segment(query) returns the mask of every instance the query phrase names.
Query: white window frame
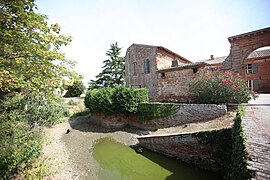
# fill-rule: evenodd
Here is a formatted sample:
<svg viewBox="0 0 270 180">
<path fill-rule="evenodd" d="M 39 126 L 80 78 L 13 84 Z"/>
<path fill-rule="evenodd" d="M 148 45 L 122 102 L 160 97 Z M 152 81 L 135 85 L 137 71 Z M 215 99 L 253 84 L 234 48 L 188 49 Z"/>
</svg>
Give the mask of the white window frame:
<svg viewBox="0 0 270 180">
<path fill-rule="evenodd" d="M 247 80 L 247 85 L 250 90 L 253 90 L 253 80 Z"/>
<path fill-rule="evenodd" d="M 252 64 L 246 64 L 246 74 L 250 74 L 253 73 Z"/>
</svg>

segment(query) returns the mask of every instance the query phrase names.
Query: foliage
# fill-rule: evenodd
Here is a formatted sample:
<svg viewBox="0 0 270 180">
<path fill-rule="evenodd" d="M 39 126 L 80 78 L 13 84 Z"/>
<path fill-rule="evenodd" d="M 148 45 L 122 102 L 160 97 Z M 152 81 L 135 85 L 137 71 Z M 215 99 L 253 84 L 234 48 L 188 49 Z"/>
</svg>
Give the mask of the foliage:
<svg viewBox="0 0 270 180">
<path fill-rule="evenodd" d="M 58 24 L 49 24 L 47 16 L 36 13 L 35 11 L 37 7 L 34 0 L 18 0 L 14 1 L 6 0 L 1 0 L 0 5 L 0 69 L 0 92 L 8 93 L 16 91 L 19 92 L 36 92 L 48 95 L 53 94 L 55 89 L 62 86 L 63 82 L 67 81 L 67 77 L 72 78 L 76 73 L 69 70 L 74 66 L 74 62 L 66 60 L 63 53 L 60 52 L 60 47 L 67 45 L 71 42 L 71 37 L 66 37 L 60 33 L 61 29 Z"/>
<path fill-rule="evenodd" d="M 152 103 L 144 103 L 140 104 L 138 109 L 138 113 L 140 120 L 146 121 L 144 120 L 149 120 L 166 117 L 173 115 L 177 113 L 180 107 L 180 105 L 179 104 L 169 103 L 161 103 L 156 102 Z"/>
<path fill-rule="evenodd" d="M 214 71 L 203 70 L 197 73 L 195 78 L 191 81 L 190 86 L 191 91 L 196 97 L 196 101 L 199 103 L 213 103 L 217 104 L 222 103 L 239 103 L 248 102 L 251 98 L 251 97 L 255 98 L 254 93 L 249 90 L 245 83 L 243 78 L 241 78 L 238 74 L 234 75 L 231 71 L 222 72 L 218 70 Z"/>
<path fill-rule="evenodd" d="M 74 106 L 78 105 L 78 102 L 75 101 L 71 99 L 67 104 L 67 105 Z"/>
<path fill-rule="evenodd" d="M 85 101 L 85 105 L 88 109 L 89 107 L 90 112 L 101 112 L 107 114 L 128 113 L 136 113 L 138 109 L 139 104 L 141 103 L 148 102 L 148 93 L 146 89 L 141 89 L 127 88 L 123 86 L 118 86 L 114 88 L 105 88 L 89 90 L 86 94 Z"/>
<path fill-rule="evenodd" d="M 17 120 L 11 121 L 4 121 L 1 117 L 0 128 L 1 135 L 0 138 L 0 166 L 1 170 L 0 175 L 2 178 L 7 179 L 12 175 L 17 173 L 25 169 L 30 168 L 32 163 L 34 162 L 35 158 L 39 156 L 41 151 L 41 138 L 40 133 L 38 129 L 30 129 L 30 126 L 25 122 L 15 121 Z"/>
<path fill-rule="evenodd" d="M 52 125 L 60 122 L 62 117 L 65 115 L 67 110 L 65 109 L 60 101 L 60 100 L 47 99 L 37 94 L 30 94 L 26 96 L 21 94 L 18 94 L 14 97 L 5 99 L 0 105 L 0 110 L 1 116 L 4 116 L 5 121 L 11 121 L 15 119 L 17 119 L 17 121 L 25 121 L 31 126 Z"/>
<path fill-rule="evenodd" d="M 212 154 L 219 166 L 222 167 L 220 171 L 224 176 L 228 173 L 231 162 L 232 144 L 232 132 L 231 128 L 228 129 L 224 129 L 209 131 L 196 133 L 195 135 L 199 142 L 203 144 L 207 144 L 211 147 L 212 151 Z M 199 162 L 199 161 L 196 163 L 206 163 L 204 162 Z"/>
<path fill-rule="evenodd" d="M 246 151 L 245 144 L 245 139 L 242 128 L 242 121 L 243 111 L 242 107 L 238 107 L 237 114 L 233 128 L 232 133 L 233 142 L 232 147 L 231 164 L 229 173 L 228 174 L 227 179 L 233 180 L 244 179 L 250 179 L 254 178 L 255 174 L 254 171 L 250 170 L 247 168 L 248 154 Z"/>
<path fill-rule="evenodd" d="M 133 88 L 127 88 L 124 86 L 116 86 L 114 89 L 113 97 L 112 98 L 116 112 L 123 112 L 135 113 L 138 111 L 138 107 L 141 103 L 148 102 L 148 92 L 146 89 L 138 88 L 137 89 Z"/>
<path fill-rule="evenodd" d="M 80 97 L 81 94 L 85 91 L 85 87 L 82 82 L 83 81 L 75 81 L 72 85 L 68 86 L 66 94 L 65 93 L 64 97 Z"/>
<path fill-rule="evenodd" d="M 40 125 L 49 125 L 54 124 L 61 119 L 61 115 L 65 112 L 61 105 L 55 100 L 45 99 L 41 96 L 32 94 L 32 96 L 26 96 L 19 94 L 11 98 L 6 98 L 0 104 L 0 166 L 1 172 L 0 176 L 5 179 L 9 179 L 13 175 L 23 171 L 32 167 L 32 163 L 36 161 L 34 160 L 41 154 L 41 138 Z"/>
<path fill-rule="evenodd" d="M 87 108 L 85 109 L 80 111 L 73 114 L 70 118 L 70 120 L 76 117 L 81 116 L 85 116 L 90 114 L 89 108 L 88 110 Z"/>
<path fill-rule="evenodd" d="M 102 68 L 102 72 L 101 72 L 96 76 L 96 80 L 91 80 L 89 83 L 89 89 L 94 89 L 106 87 L 115 87 L 118 85 L 123 85 L 124 83 L 124 75 L 125 71 L 124 62 L 124 58 L 120 56 L 121 50 L 120 46 L 119 48 L 117 41 L 115 44 L 111 44 L 109 49 L 106 54 L 106 55 L 110 58 L 104 61 L 103 62 L 104 66 Z"/>
</svg>

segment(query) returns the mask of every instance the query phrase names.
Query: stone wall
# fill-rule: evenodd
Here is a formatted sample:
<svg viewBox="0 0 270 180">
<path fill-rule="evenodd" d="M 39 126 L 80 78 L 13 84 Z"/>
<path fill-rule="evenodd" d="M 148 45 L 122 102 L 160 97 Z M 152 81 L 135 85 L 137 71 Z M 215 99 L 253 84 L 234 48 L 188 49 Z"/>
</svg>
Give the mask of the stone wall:
<svg viewBox="0 0 270 180">
<path fill-rule="evenodd" d="M 138 115 L 125 115 L 121 114 L 117 115 L 105 115 L 101 113 L 93 113 L 91 117 L 90 121 L 105 127 L 112 127 L 116 128 L 123 127 L 126 125 L 128 125 L 142 129 L 148 130 L 152 130 L 179 125 L 191 123 L 211 120 L 215 118 L 220 117 L 226 114 L 227 110 L 226 105 L 204 104 L 179 104 L 179 109 L 177 113 L 173 115 L 168 117 L 151 120 L 145 121 L 140 120 Z"/>
<path fill-rule="evenodd" d="M 168 71 L 160 73 L 158 73 L 158 95 L 157 100 L 162 102 L 164 101 L 171 102 L 176 101 L 181 102 L 185 102 L 189 99 L 191 99 L 191 94 L 189 90 L 189 84 L 192 79 L 194 76 L 193 69 L 181 69 L 183 70 L 172 71 Z"/>
<path fill-rule="evenodd" d="M 156 88 L 157 84 L 156 65 L 156 46 L 140 45 L 134 44 L 128 48 L 126 53 L 125 60 L 125 78 L 126 86 L 128 87 L 143 88 L 147 88 L 149 91 L 149 96 L 150 100 L 156 93 L 157 95 Z M 145 72 L 145 60 L 149 60 L 150 70 L 149 74 Z"/>
<path fill-rule="evenodd" d="M 202 169 L 210 170 L 212 171 L 221 173 L 225 175 L 228 171 L 228 168 L 230 163 L 231 133 L 231 129 L 222 129 L 224 130 L 209 132 L 205 132 L 186 134 L 176 134 L 161 136 L 150 136 L 152 135 L 138 137 L 139 145 L 153 151 L 167 155 L 167 156 L 175 158 L 190 164 L 196 165 Z M 218 141 L 220 143 L 214 143 Z"/>
</svg>

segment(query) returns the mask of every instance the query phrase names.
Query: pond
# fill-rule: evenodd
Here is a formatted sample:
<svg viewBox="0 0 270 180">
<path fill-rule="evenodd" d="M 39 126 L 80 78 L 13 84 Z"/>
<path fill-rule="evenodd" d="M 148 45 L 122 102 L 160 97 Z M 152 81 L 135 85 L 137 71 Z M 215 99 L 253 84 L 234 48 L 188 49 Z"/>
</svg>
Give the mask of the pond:
<svg viewBox="0 0 270 180">
<path fill-rule="evenodd" d="M 96 160 L 100 166 L 100 178 L 104 180 L 165 180 L 163 179 L 172 180 L 212 180 L 221 179 L 220 176 L 211 172 L 205 171 L 189 165 L 167 157 L 163 155 L 144 149 L 142 153 L 137 153 L 131 148 L 115 141 L 109 138 L 103 138 L 96 141 L 93 150 L 93 155 Z"/>
</svg>

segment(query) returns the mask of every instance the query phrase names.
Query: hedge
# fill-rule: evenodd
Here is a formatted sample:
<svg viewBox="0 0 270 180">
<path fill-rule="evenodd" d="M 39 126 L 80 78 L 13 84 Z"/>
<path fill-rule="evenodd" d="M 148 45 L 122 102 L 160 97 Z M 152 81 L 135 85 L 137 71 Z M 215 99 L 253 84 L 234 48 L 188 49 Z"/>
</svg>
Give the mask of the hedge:
<svg viewBox="0 0 270 180">
<path fill-rule="evenodd" d="M 101 112 L 107 114 L 131 113 L 137 113 L 139 104 L 148 102 L 148 92 L 147 90 L 142 88 L 138 89 L 133 88 L 129 88 L 122 86 L 118 86 L 114 88 L 105 88 L 89 90 L 87 91 L 84 102 L 86 107 L 89 108 L 90 112 L 92 113 L 97 112 Z"/>
</svg>

